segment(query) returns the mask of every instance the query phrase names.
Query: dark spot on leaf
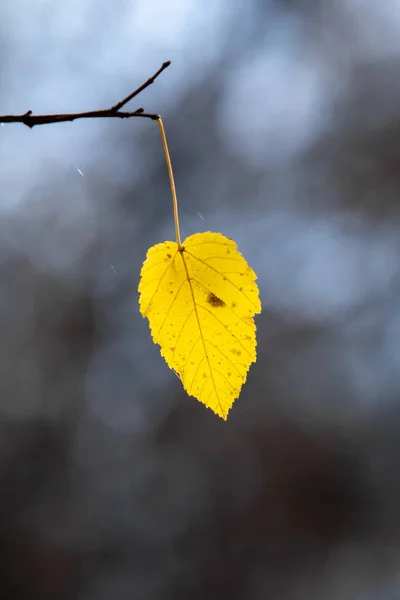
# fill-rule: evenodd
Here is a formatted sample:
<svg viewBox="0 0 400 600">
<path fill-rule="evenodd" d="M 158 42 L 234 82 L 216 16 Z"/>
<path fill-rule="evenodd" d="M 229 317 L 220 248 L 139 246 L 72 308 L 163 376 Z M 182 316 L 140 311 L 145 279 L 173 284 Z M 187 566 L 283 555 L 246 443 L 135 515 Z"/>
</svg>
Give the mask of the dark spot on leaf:
<svg viewBox="0 0 400 600">
<path fill-rule="evenodd" d="M 240 351 L 235 348 L 233 348 L 229 351 L 233 354 L 237 356 L 240 356 L 241 355 L 241 351 Z"/>
<path fill-rule="evenodd" d="M 211 292 L 208 294 L 207 301 L 211 306 L 216 307 L 224 307 L 225 305 L 224 301 L 219 298 L 214 294 Z"/>
<path fill-rule="evenodd" d="M 169 253 L 167 253 L 167 257 L 170 258 L 172 258 L 172 255 Z"/>
</svg>

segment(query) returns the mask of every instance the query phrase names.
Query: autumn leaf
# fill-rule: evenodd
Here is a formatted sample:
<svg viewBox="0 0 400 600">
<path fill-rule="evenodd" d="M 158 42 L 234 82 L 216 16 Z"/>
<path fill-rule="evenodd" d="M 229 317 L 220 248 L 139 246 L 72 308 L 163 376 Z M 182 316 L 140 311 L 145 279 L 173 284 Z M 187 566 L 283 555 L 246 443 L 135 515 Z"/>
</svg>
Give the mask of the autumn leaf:
<svg viewBox="0 0 400 600">
<path fill-rule="evenodd" d="M 176 242 L 168 241 L 150 248 L 143 266 L 139 285 L 141 314 L 148 318 L 153 341 L 161 346 L 161 353 L 170 368 L 178 374 L 188 394 L 198 399 L 225 420 L 234 401 L 238 397 L 250 366 L 256 359 L 256 328 L 253 317 L 261 308 L 255 274 L 238 251 L 235 242 L 219 233 L 206 232 L 195 234 L 187 238 L 179 248 Z"/>
<path fill-rule="evenodd" d="M 187 393 L 196 398 L 225 420 L 246 379 L 250 366 L 256 359 L 256 328 L 253 316 L 262 311 L 255 274 L 238 250 L 235 242 L 219 233 L 206 232 L 194 234 L 181 243 L 179 225 L 178 206 L 172 169 L 164 127 L 160 117 L 157 121 L 160 129 L 170 181 L 173 202 L 176 242 L 169 241 L 156 245 L 149 249 L 141 271 L 139 287 L 139 305 L 142 316 L 148 318 L 153 341 L 160 345 L 162 355 L 171 369 L 179 376 Z"/>
</svg>

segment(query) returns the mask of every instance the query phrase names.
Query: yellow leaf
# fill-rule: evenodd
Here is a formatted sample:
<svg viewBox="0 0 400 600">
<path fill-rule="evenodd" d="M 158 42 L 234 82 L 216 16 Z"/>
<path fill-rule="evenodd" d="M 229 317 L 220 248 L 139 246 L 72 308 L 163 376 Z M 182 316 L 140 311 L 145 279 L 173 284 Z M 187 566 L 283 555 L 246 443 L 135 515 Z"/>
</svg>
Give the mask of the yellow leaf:
<svg viewBox="0 0 400 600">
<path fill-rule="evenodd" d="M 255 274 L 238 251 L 235 242 L 219 233 L 205 232 L 189 236 L 180 247 L 176 242 L 169 241 L 156 245 L 149 249 L 141 271 L 141 278 L 139 286 L 141 315 L 148 318 L 153 341 L 160 345 L 162 354 L 170 368 L 178 374 L 188 394 L 195 397 L 225 420 L 234 401 L 238 397 L 250 366 L 256 359 L 256 328 L 253 317 L 262 311 Z"/>
</svg>

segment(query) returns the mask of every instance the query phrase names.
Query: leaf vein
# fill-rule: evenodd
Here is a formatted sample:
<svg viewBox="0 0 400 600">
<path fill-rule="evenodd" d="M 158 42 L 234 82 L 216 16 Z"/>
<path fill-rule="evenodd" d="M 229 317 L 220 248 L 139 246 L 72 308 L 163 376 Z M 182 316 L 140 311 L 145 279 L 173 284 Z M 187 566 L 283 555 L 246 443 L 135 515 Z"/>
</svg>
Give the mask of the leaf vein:
<svg viewBox="0 0 400 600">
<path fill-rule="evenodd" d="M 213 369 L 222 376 L 229 384 L 232 389 L 236 392 L 236 389 L 223 372 L 222 372 L 218 369 Z"/>
<path fill-rule="evenodd" d="M 194 309 L 192 309 L 186 318 L 184 322 L 176 340 L 174 350 L 173 352 L 172 359 L 174 358 L 175 352 L 181 336 L 186 325 L 191 316 L 194 312 Z"/>
<path fill-rule="evenodd" d="M 173 263 L 173 261 L 171 261 L 167 266 L 164 272 L 160 278 L 159 282 L 150 300 L 146 310 L 142 312 L 145 316 L 150 308 L 150 307 L 155 296 L 159 289 L 163 279 L 165 276 L 168 270 Z"/>
<path fill-rule="evenodd" d="M 245 351 L 251 358 L 251 355 L 245 347 L 241 342 L 227 327 L 217 316 L 208 309 L 199 303 L 198 306 L 213 316 L 225 329 L 238 343 Z"/>
<path fill-rule="evenodd" d="M 141 274 L 147 276 L 148 276 L 149 271 L 155 269 L 155 268 L 160 266 L 164 261 L 160 261 L 150 265 L 144 267 Z M 171 262 L 174 262 L 176 255 L 167 259 Z"/>
<path fill-rule="evenodd" d="M 203 262 L 207 263 L 208 260 L 216 259 L 221 260 L 229 260 L 243 263 L 243 259 L 235 257 L 221 256 L 210 256 L 212 257 L 207 257 Z"/>
<path fill-rule="evenodd" d="M 251 328 L 252 328 L 249 322 L 247 321 L 246 321 L 244 317 L 241 317 L 235 313 L 233 309 L 227 305 L 225 303 L 225 307 L 232 312 L 233 315 L 240 320 L 247 326 Z M 202 282 L 195 278 L 191 278 L 195 281 L 201 286 L 208 292 L 210 292 L 210 291 Z"/>
<path fill-rule="evenodd" d="M 189 361 L 193 351 L 199 340 L 201 340 L 201 337 L 198 337 L 192 347 L 187 357 L 183 367 L 182 374 L 182 378 L 184 377 L 184 373 L 187 365 Z"/>
<path fill-rule="evenodd" d="M 219 351 L 222 356 L 236 369 L 240 376 L 242 376 L 242 374 L 238 368 L 235 363 L 233 363 L 232 359 L 231 359 L 227 356 L 225 354 L 219 347 L 210 340 L 206 339 L 205 341 L 211 344 L 215 349 Z"/>
<path fill-rule="evenodd" d="M 183 252 L 181 252 L 182 259 L 186 273 L 190 288 L 193 302 L 200 335 L 202 339 L 204 351 L 207 361 L 210 373 L 218 402 L 221 412 L 221 413 L 225 418 L 225 413 L 220 402 L 218 393 L 213 376 L 208 356 L 206 350 L 200 321 L 198 313 L 197 306 L 195 298 L 191 281 L 186 263 Z"/>
<path fill-rule="evenodd" d="M 180 285 L 173 299 L 172 299 L 168 310 L 163 321 L 157 334 L 157 338 L 158 338 L 172 309 L 177 298 L 183 287 L 186 282 L 185 278 Z"/>
<path fill-rule="evenodd" d="M 231 241 L 230 242 L 226 241 L 227 242 L 211 241 L 207 240 L 207 241 L 196 242 L 196 243 L 188 245 L 187 247 L 191 248 L 200 245 L 205 245 L 209 244 L 214 245 L 221 245 L 226 247 L 228 246 L 237 248 L 235 242 Z"/>
<path fill-rule="evenodd" d="M 208 381 L 208 380 L 207 376 L 204 380 L 199 392 L 199 396 L 201 396 L 203 392 L 204 388 Z M 211 388 L 211 393 L 213 390 L 213 388 Z M 218 396 L 217 394 L 218 402 L 219 400 Z"/>
<path fill-rule="evenodd" d="M 195 380 L 198 372 L 203 361 L 205 360 L 206 356 L 204 356 L 199 362 L 196 369 L 191 382 L 190 386 L 187 387 L 189 395 L 190 394 Z"/>
<path fill-rule="evenodd" d="M 165 251 L 170 249 L 170 248 L 165 246 L 165 244 L 166 242 L 160 244 L 161 247 L 156 249 L 155 250 L 154 245 L 151 249 L 151 253 L 150 250 L 147 254 L 147 256 L 153 256 L 151 255 L 157 254 L 161 252 L 165 252 Z M 176 242 L 171 242 L 171 243 L 174 247 L 176 244 Z M 175 250 L 175 255 L 177 254 L 178 250 Z M 171 250 L 172 252 L 172 247 Z"/>
<path fill-rule="evenodd" d="M 186 251 L 187 253 L 194 258 L 203 264 L 207 267 L 211 269 L 219 275 L 223 277 L 223 273 L 222 273 L 193 254 L 187 250 Z M 235 284 L 230 280 L 231 279 L 226 278 L 227 281 L 241 293 L 242 293 L 249 302 L 257 309 L 257 307 L 253 301 Z"/>
</svg>

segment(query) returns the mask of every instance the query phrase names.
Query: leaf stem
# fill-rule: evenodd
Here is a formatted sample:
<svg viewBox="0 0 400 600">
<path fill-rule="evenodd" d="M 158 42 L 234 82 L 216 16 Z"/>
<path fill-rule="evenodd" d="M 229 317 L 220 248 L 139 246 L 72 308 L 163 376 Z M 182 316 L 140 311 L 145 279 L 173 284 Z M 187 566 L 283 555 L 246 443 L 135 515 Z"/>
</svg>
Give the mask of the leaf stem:
<svg viewBox="0 0 400 600">
<path fill-rule="evenodd" d="M 170 182 L 170 185 L 173 203 L 176 240 L 179 250 L 182 246 L 181 243 L 179 223 L 178 206 L 176 191 L 172 167 L 166 136 L 164 126 L 160 116 L 157 120 L 160 129 L 164 152 L 167 165 Z"/>
</svg>

